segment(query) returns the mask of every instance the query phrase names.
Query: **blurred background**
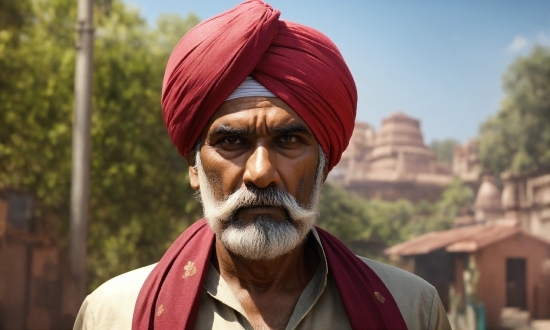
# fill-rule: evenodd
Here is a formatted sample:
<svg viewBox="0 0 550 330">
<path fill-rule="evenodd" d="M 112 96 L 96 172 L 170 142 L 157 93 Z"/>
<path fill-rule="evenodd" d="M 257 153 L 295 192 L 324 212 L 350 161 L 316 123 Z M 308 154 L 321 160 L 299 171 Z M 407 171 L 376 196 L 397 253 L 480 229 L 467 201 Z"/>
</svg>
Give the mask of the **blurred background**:
<svg viewBox="0 0 550 330">
<path fill-rule="evenodd" d="M 268 3 L 281 11 L 281 18 L 312 26 L 329 36 L 340 49 L 356 80 L 359 94 L 357 121 L 350 145 L 325 183 L 318 225 L 336 235 L 357 254 L 393 264 L 422 276 L 437 288 L 455 329 L 550 328 L 550 93 L 550 1 L 436 2 L 305 1 L 275 0 Z M 115 275 L 156 262 L 185 228 L 201 217 L 202 211 L 189 186 L 186 164 L 168 138 L 161 116 L 160 93 L 166 60 L 181 36 L 199 22 L 237 5 L 239 1 L 209 1 L 95 0 L 94 5 L 94 41 L 88 229 L 85 285 L 88 293 Z M 0 329 L 42 328 L 49 329 L 71 328 L 81 303 L 71 276 L 70 249 L 71 150 L 74 108 L 77 2 L 69 0 L 0 0 Z"/>
</svg>

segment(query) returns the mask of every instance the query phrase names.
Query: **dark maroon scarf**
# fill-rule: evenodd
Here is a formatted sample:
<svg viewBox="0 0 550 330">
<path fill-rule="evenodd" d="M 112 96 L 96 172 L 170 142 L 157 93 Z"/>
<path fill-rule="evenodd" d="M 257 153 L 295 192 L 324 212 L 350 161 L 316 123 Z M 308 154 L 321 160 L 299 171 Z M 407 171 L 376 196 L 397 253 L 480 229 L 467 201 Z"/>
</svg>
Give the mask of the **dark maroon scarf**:
<svg viewBox="0 0 550 330">
<path fill-rule="evenodd" d="M 186 230 L 171 246 L 145 281 L 137 298 L 132 325 L 132 330 L 160 329 L 165 330 L 180 329 L 193 329 L 199 310 L 202 289 L 207 275 L 215 235 L 202 218 Z M 329 267 L 330 272 L 334 279 L 350 323 L 353 329 L 406 329 L 406 325 L 395 301 L 387 288 L 375 272 L 357 257 L 340 241 L 324 230 L 317 228 Z"/>
</svg>

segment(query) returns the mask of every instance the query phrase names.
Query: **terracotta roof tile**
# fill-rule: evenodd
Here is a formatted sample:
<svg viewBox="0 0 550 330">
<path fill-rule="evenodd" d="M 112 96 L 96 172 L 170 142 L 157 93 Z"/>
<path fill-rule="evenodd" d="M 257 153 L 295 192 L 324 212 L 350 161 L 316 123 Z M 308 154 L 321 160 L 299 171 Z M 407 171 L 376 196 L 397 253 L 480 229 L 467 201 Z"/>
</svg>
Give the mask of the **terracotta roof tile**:
<svg viewBox="0 0 550 330">
<path fill-rule="evenodd" d="M 549 245 L 550 243 L 524 232 L 521 228 L 505 224 L 494 224 L 492 225 L 474 225 L 457 228 L 445 231 L 440 231 L 428 233 L 412 239 L 400 244 L 395 245 L 385 250 L 385 255 L 396 256 L 409 256 L 426 254 L 436 250 L 444 248 L 449 252 L 472 252 L 480 249 L 514 235 L 521 233 L 542 241 Z"/>
</svg>

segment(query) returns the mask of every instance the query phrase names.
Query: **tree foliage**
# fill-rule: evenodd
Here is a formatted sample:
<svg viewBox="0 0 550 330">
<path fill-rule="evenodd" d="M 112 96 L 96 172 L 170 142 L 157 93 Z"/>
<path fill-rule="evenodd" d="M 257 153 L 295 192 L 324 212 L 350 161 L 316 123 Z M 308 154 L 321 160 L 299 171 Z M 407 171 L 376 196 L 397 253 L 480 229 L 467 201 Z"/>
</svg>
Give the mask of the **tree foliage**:
<svg viewBox="0 0 550 330">
<path fill-rule="evenodd" d="M 155 28 L 149 27 L 136 11 L 130 10 L 119 1 L 104 1 L 102 7 L 96 9 L 94 63 L 92 136 L 92 165 L 91 169 L 88 265 L 90 288 L 119 273 L 156 261 L 180 232 L 200 216 L 200 208 L 194 199 L 188 181 L 186 165 L 170 142 L 161 117 L 160 94 L 165 63 L 176 41 L 199 20 L 192 14 L 185 19 L 172 15 L 160 18 Z M 17 1 L 10 9 L 26 14 L 24 24 L 17 21 L 9 27 L 0 26 L 0 124 L 0 187 L 18 188 L 34 193 L 40 201 L 37 217 L 39 226 L 58 229 L 59 237 L 66 237 L 69 215 L 73 97 L 74 80 L 76 3 L 69 0 L 35 0 L 16 7 Z"/>
<path fill-rule="evenodd" d="M 436 230 L 446 230 L 451 228 L 453 221 L 459 214 L 472 205 L 474 196 L 473 191 L 459 180 L 454 180 L 444 191 L 440 200 L 434 203 L 424 201 L 414 204 L 406 200 L 390 201 L 376 200 L 367 200 L 351 195 L 344 190 L 328 183 L 324 185 L 319 213 L 318 225 L 332 233 L 345 243 L 355 254 L 375 259 L 384 259 L 383 250 L 393 245 L 425 233 Z"/>
<path fill-rule="evenodd" d="M 438 160 L 443 163 L 452 164 L 453 160 L 453 154 L 454 148 L 460 143 L 453 139 L 446 139 L 444 140 L 434 140 L 430 143 L 429 147 L 436 155 Z"/>
<path fill-rule="evenodd" d="M 538 46 L 527 56 L 518 58 L 509 68 L 503 79 L 503 86 L 505 94 L 499 112 L 482 124 L 480 128 L 479 145 L 480 159 L 484 171 L 498 176 L 502 171 L 509 170 L 516 172 L 527 170 L 546 168 L 550 168 L 550 49 Z"/>
<path fill-rule="evenodd" d="M 31 7 L 29 0 L 2 0 L 0 3 L 0 31 L 12 31 L 20 28 L 28 21 Z"/>
</svg>

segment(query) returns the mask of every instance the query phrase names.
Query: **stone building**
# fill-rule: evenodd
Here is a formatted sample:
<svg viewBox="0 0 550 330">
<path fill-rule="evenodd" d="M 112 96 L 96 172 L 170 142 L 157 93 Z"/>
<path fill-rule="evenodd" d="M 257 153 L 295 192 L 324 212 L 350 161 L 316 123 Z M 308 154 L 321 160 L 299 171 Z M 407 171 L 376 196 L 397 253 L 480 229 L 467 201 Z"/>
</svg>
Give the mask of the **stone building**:
<svg viewBox="0 0 550 330">
<path fill-rule="evenodd" d="M 339 164 L 329 173 L 331 181 L 344 185 L 353 178 L 349 173 L 366 173 L 368 170 L 368 158 L 374 146 L 375 132 L 373 128 L 369 124 L 361 122 L 356 122 L 353 133 L 347 148 L 343 153 Z"/>
<path fill-rule="evenodd" d="M 467 142 L 463 145 L 457 145 L 453 151 L 453 161 L 452 170 L 454 175 L 470 186 L 477 188 L 480 172 L 480 167 L 478 155 L 478 141 L 474 139 Z"/>
<path fill-rule="evenodd" d="M 36 199 L 31 195 L 23 192 L 12 190 L 0 190 L 0 329 L 71 329 L 80 303 L 74 300 L 74 295 L 71 291 L 71 281 L 67 278 L 68 270 L 67 258 L 56 243 L 56 238 L 52 233 L 38 225 L 33 216 L 33 205 Z"/>
<path fill-rule="evenodd" d="M 328 179 L 342 186 L 349 191 L 366 198 L 379 198 L 387 200 L 396 200 L 402 198 L 415 202 L 423 199 L 431 201 L 438 200 L 442 191 L 451 181 L 453 177 L 450 166 L 440 163 L 437 159 L 435 153 L 428 148 L 424 143 L 419 121 L 400 112 L 391 115 L 383 120 L 379 131 L 375 133 L 369 125 L 364 123 L 357 123 L 348 148 L 344 153 L 341 161 L 331 173 Z"/>
<path fill-rule="evenodd" d="M 474 214 L 461 216 L 455 220 L 455 227 L 474 224 L 497 223 L 504 223 L 518 226 L 528 232 L 550 242 L 550 172 L 541 172 L 527 172 L 516 174 L 505 172 L 500 176 L 503 187 L 502 194 L 490 176 L 485 176 L 479 188 L 474 205 Z"/>
<path fill-rule="evenodd" d="M 501 193 L 497 186 L 493 182 L 492 178 L 489 176 L 485 176 L 482 183 L 479 188 L 474 205 L 475 215 L 474 213 L 475 222 L 479 224 L 500 221 L 504 215 L 502 207 Z"/>
<path fill-rule="evenodd" d="M 500 176 L 503 183 L 502 206 L 505 220 L 515 222 L 526 230 L 538 236 L 550 241 L 550 171 L 545 172 L 527 172 L 519 174 L 513 174 L 507 171 Z"/>
</svg>

